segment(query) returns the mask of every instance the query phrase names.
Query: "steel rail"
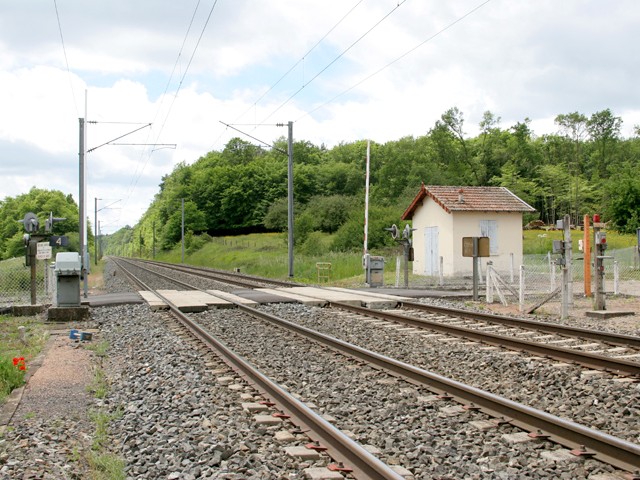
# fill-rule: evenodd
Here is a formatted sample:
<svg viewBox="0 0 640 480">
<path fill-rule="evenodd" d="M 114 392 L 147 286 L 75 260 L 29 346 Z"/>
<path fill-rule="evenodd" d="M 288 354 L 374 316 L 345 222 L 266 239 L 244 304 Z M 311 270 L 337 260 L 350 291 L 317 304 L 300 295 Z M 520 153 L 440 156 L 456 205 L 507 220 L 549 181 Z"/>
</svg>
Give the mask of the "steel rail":
<svg viewBox="0 0 640 480">
<path fill-rule="evenodd" d="M 430 305 L 407 301 L 402 301 L 401 306 L 432 313 L 453 316 L 496 324 L 533 329 L 544 332 L 582 339 L 594 340 L 612 345 L 636 348 L 640 348 L 640 336 L 627 335 L 611 332 L 593 330 L 525 319 L 520 319 L 502 315 L 480 312 L 472 312 L 467 310 Z M 263 282 L 281 286 L 296 286 L 305 285 L 299 283 L 274 280 L 265 278 L 242 275 L 234 275 L 228 272 L 194 266 L 184 267 L 163 262 L 143 260 L 137 262 L 154 264 L 188 273 L 192 270 L 206 273 L 205 277 L 235 284 L 239 286 L 253 288 L 253 284 L 236 279 L 227 277 L 229 275 L 250 279 L 256 282 Z M 218 272 L 222 276 L 217 276 Z"/>
<path fill-rule="evenodd" d="M 497 419 L 497 423 L 508 423 L 530 432 L 533 437 L 546 438 L 572 449 L 576 454 L 594 457 L 604 462 L 626 471 L 632 472 L 640 469 L 640 445 L 610 435 L 505 398 L 385 356 L 321 333 L 251 307 L 237 303 L 237 307 L 251 315 L 312 339 L 320 344 L 334 349 L 352 358 L 358 359 L 379 367 L 412 383 L 424 386 L 430 390 L 441 395 L 443 399 L 452 399 L 462 404 L 469 409 L 476 409 Z"/>
<path fill-rule="evenodd" d="M 381 310 L 376 310 L 346 304 L 338 302 L 331 302 L 330 304 L 343 310 L 420 328 L 425 328 L 451 335 L 460 337 L 490 345 L 507 348 L 518 351 L 522 351 L 570 363 L 579 364 L 592 369 L 608 371 L 613 374 L 640 378 L 640 363 L 633 362 L 568 348 L 533 342 L 509 336 L 495 334 L 488 332 L 421 319 Z M 142 266 L 129 262 L 138 268 L 171 281 L 192 290 L 198 290 L 198 288 Z M 474 312 L 457 309 L 445 309 L 438 307 L 438 313 L 459 314 L 471 319 Z"/>
<path fill-rule="evenodd" d="M 640 348 L 640 337 L 603 331 L 598 331 L 581 328 L 524 319 L 519 319 L 506 316 L 489 313 L 479 312 L 472 312 L 467 310 L 429 305 L 413 302 L 402 302 L 402 306 L 431 313 L 454 316 L 474 320 L 480 320 L 492 323 L 533 329 L 550 333 L 598 341 L 620 346 Z"/>
<path fill-rule="evenodd" d="M 631 472 L 640 468 L 640 445 L 630 442 L 505 398 L 385 356 L 296 324 L 248 306 L 237 304 L 238 308 L 252 315 L 295 332 L 349 356 L 377 366 L 418 385 L 422 385 L 446 398 L 454 399 L 469 409 L 478 409 L 491 416 L 498 418 L 500 423 L 509 423 L 530 432 L 532 436 L 547 437 L 555 442 L 573 449 L 578 454 L 591 456 L 624 470 Z"/>
<path fill-rule="evenodd" d="M 302 284 L 294 282 L 282 281 L 254 276 L 245 275 L 202 267 L 192 266 L 185 267 L 179 265 L 162 262 L 145 260 L 138 260 L 138 262 L 144 263 L 148 263 L 188 273 L 193 274 L 193 270 L 203 273 L 203 277 L 228 283 L 243 287 L 252 288 L 256 287 L 255 283 L 266 283 L 283 287 L 301 286 Z"/>
<path fill-rule="evenodd" d="M 152 291 L 168 305 L 172 314 L 195 336 L 210 347 L 226 363 L 260 391 L 291 419 L 292 423 L 301 429 L 311 440 L 319 442 L 322 446 L 327 448 L 327 452 L 334 461 L 340 462 L 347 471 L 357 479 L 369 480 L 402 480 L 403 477 L 342 432 L 255 368 L 244 358 L 238 355 L 179 310 L 175 305 L 156 291 L 152 290 L 143 282 L 119 265 L 121 269 L 131 276 L 135 283 L 145 290 Z"/>
<path fill-rule="evenodd" d="M 381 310 L 376 310 L 346 304 L 338 302 L 332 302 L 329 304 L 343 310 L 415 327 L 432 330 L 480 342 L 486 344 L 507 348 L 518 351 L 523 351 L 563 361 L 582 365 L 592 369 L 603 370 L 622 376 L 640 377 L 640 363 L 605 356 L 587 352 L 583 352 L 564 347 L 538 343 L 520 339 L 513 337 L 486 332 L 403 315 Z"/>
<path fill-rule="evenodd" d="M 142 266 L 133 261 L 122 259 L 118 259 L 118 261 L 127 263 L 135 267 L 147 272 L 181 286 L 190 290 L 201 290 L 196 287 L 189 284 L 176 279 L 169 276 L 152 270 L 148 268 Z M 147 289 L 150 291 L 154 291 L 152 289 L 148 289 L 146 285 L 145 284 L 145 289 Z M 132 275 L 130 271 L 128 275 Z M 123 267 L 119 265 L 121 268 Z"/>
</svg>

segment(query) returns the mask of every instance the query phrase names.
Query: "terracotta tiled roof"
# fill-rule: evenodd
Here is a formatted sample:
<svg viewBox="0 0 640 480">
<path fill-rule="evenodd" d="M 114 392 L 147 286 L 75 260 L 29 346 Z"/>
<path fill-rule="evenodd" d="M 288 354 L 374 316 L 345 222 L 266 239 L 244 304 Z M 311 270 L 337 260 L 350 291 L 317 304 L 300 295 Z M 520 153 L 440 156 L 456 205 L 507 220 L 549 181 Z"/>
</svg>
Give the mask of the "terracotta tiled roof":
<svg viewBox="0 0 640 480">
<path fill-rule="evenodd" d="M 416 209 L 426 197 L 430 197 L 448 213 L 455 211 L 514 212 L 532 212 L 536 210 L 504 187 L 445 186 L 427 186 L 423 184 L 419 192 L 402 216 L 403 220 L 411 219 Z"/>
</svg>

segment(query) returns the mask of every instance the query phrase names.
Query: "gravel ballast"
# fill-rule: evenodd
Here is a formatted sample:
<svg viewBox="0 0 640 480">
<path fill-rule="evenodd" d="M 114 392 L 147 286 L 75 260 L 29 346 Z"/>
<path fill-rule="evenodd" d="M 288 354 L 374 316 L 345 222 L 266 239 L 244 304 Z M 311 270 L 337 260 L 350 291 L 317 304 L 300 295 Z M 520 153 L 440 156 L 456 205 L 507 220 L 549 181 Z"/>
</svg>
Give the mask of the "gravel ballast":
<svg viewBox="0 0 640 480">
<path fill-rule="evenodd" d="M 287 454 L 285 448 L 309 442 L 304 435 L 285 436 L 294 427 L 286 422 L 272 426 L 260 425 L 243 404 L 260 402 L 264 398 L 204 348 L 179 329 L 166 312 L 153 312 L 145 305 L 92 308 L 92 321 L 100 330 L 93 340 L 109 342 L 108 356 L 101 364 L 110 385 L 105 399 L 84 398 L 83 408 L 111 415 L 108 450 L 125 459 L 127 479 L 285 479 L 306 478 L 305 469 L 325 466 L 330 459 L 304 460 Z M 568 455 L 564 448 L 543 440 L 520 442 L 519 430 L 507 424 L 484 430 L 470 424 L 490 419 L 477 411 L 461 411 L 453 402 L 434 399 L 430 392 L 259 321 L 235 309 L 211 310 L 195 315 L 215 335 L 333 423 L 389 464 L 413 478 L 474 479 L 567 478 L 613 479 L 614 468 L 600 462 Z M 640 442 L 639 417 L 640 391 L 637 383 L 621 382 L 607 375 L 585 375 L 583 369 L 456 342 L 439 342 L 408 331 L 378 327 L 330 309 L 311 308 L 293 304 L 275 304 L 259 307 L 270 313 L 392 357 L 582 423 L 593 422 L 594 427 L 636 443 Z M 0 440 L 0 478 L 87 478 L 84 459 L 96 431 L 91 422 L 53 423 L 26 415 L 26 423 L 7 430 Z M 128 281 L 108 263 L 105 270 L 106 288 L 111 292 L 132 291 Z M 214 288 L 209 280 L 199 283 L 192 278 L 188 282 L 203 288 Z M 167 284 L 154 283 L 154 288 L 176 288 Z M 42 476 L 51 468 L 52 476 Z"/>
</svg>

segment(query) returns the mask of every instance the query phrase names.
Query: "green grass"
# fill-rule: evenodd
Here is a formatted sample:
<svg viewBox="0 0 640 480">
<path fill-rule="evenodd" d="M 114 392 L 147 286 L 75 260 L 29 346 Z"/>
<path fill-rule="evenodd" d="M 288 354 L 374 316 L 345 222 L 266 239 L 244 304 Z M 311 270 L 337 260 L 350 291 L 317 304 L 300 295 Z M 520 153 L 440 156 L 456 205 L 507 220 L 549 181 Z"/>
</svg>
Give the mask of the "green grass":
<svg viewBox="0 0 640 480">
<path fill-rule="evenodd" d="M 42 321 L 37 317 L 22 317 L 0 316 L 0 403 L 3 403 L 13 389 L 23 384 L 25 372 L 18 369 L 13 365 L 13 357 L 24 357 L 27 369 L 31 361 L 40 353 L 48 338 L 48 333 Z M 25 326 L 25 341 L 21 341 L 18 326 Z"/>
<path fill-rule="evenodd" d="M 286 237 L 280 233 L 268 233 L 264 234 L 253 234 L 234 237 L 221 237 L 215 238 L 193 253 L 185 252 L 185 263 L 227 270 L 239 268 L 241 272 L 276 279 L 288 279 L 288 255 Z M 294 281 L 313 284 L 318 283 L 317 261 L 331 263 L 330 281 L 332 285 L 345 286 L 363 285 L 365 281 L 365 273 L 362 267 L 362 252 L 328 252 L 321 255 L 304 255 L 300 247 L 295 246 Z M 559 230 L 524 230 L 523 254 L 546 254 L 552 250 L 552 240 L 562 240 L 563 233 Z M 401 246 L 370 253 L 385 256 L 385 285 L 395 285 L 395 261 L 397 256 L 402 254 Z M 636 245 L 635 235 L 621 235 L 608 230 L 607 238 L 609 249 L 621 249 Z M 179 245 L 171 251 L 158 253 L 157 260 L 175 263 L 181 263 L 181 247 Z M 575 251 L 577 251 L 578 240 L 582 239 L 583 232 L 576 230 L 571 232 Z M 329 244 L 331 236 L 325 234 L 322 244 Z M 410 281 L 414 276 L 410 271 Z"/>
<path fill-rule="evenodd" d="M 86 387 L 89 393 L 93 394 L 94 397 L 100 399 L 104 399 L 108 392 L 108 384 L 106 376 L 104 372 L 101 368 L 95 369 L 94 377 L 91 384 Z"/>
<path fill-rule="evenodd" d="M 238 268 L 244 273 L 279 279 L 287 279 L 289 271 L 288 260 L 288 251 L 286 239 L 281 233 L 267 233 L 265 234 L 253 234 L 235 237 L 221 237 L 207 243 L 199 250 L 191 254 L 185 253 L 185 263 L 227 270 Z M 300 248 L 295 247 L 294 276 L 295 281 L 306 283 L 318 283 L 316 262 L 331 262 L 331 281 L 344 280 L 359 283 L 364 283 L 364 271 L 362 267 L 362 252 L 341 253 L 331 252 L 320 255 L 306 255 L 299 253 Z M 176 263 L 181 263 L 181 248 L 179 246 L 169 252 L 164 252 L 156 256 L 158 260 Z M 385 252 L 395 256 L 395 251 Z"/>
<path fill-rule="evenodd" d="M 523 230 L 523 254 L 545 254 L 552 250 L 552 244 L 553 240 L 563 240 L 563 230 L 551 230 L 547 231 L 541 230 Z M 609 249 L 623 249 L 637 245 L 637 240 L 635 235 L 625 235 L 612 231 L 607 231 L 607 242 Z M 572 243 L 576 252 L 580 240 L 583 239 L 584 232 L 581 230 L 571 230 Z M 591 242 L 593 242 L 593 231 L 591 231 Z"/>
<path fill-rule="evenodd" d="M 91 411 L 89 414 L 90 419 L 95 423 L 96 427 L 92 445 L 92 450 L 87 456 L 91 478 L 97 480 L 123 480 L 126 478 L 125 469 L 126 463 L 123 458 L 108 451 L 108 447 L 109 437 L 108 432 L 110 422 L 122 416 L 122 411 L 118 409 L 115 413 L 110 414 L 99 411 Z"/>
</svg>

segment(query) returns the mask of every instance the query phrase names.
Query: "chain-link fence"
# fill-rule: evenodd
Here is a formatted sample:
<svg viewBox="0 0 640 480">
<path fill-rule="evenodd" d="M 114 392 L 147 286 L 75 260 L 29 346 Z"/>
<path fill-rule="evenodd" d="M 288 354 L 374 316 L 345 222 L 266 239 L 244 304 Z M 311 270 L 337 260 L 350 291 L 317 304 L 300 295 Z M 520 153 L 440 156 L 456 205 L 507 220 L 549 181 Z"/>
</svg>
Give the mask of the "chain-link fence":
<svg viewBox="0 0 640 480">
<path fill-rule="evenodd" d="M 549 253 L 545 255 L 523 255 L 523 265 L 514 265 L 508 270 L 493 270 L 485 259 L 480 262 L 479 275 L 479 295 L 488 300 L 508 304 L 517 304 L 523 311 L 542 303 L 561 303 L 562 269 L 556 262 L 560 255 Z M 609 295 L 629 295 L 640 296 L 640 258 L 636 246 L 623 249 L 606 251 L 606 257 L 604 261 L 604 294 Z M 462 276 L 421 276 L 411 275 L 408 287 L 419 288 L 433 288 L 471 291 L 473 287 L 473 278 L 470 274 Z M 570 273 L 570 289 L 574 296 L 585 296 L 584 255 L 580 252 L 575 252 L 573 258 Z M 402 275 L 397 273 L 395 286 L 404 286 Z M 401 260 L 397 259 L 396 272 L 401 272 Z M 595 294 L 595 283 L 591 280 L 591 294 Z M 592 276 L 594 267 L 591 265 Z"/>
<path fill-rule="evenodd" d="M 24 256 L 7 260 L 0 261 L 0 307 L 8 307 L 16 305 L 27 305 L 31 303 L 31 268 L 25 265 Z M 36 270 L 36 304 L 48 304 L 52 301 L 55 284 L 55 279 L 53 269 L 49 260 L 37 261 Z"/>
</svg>

